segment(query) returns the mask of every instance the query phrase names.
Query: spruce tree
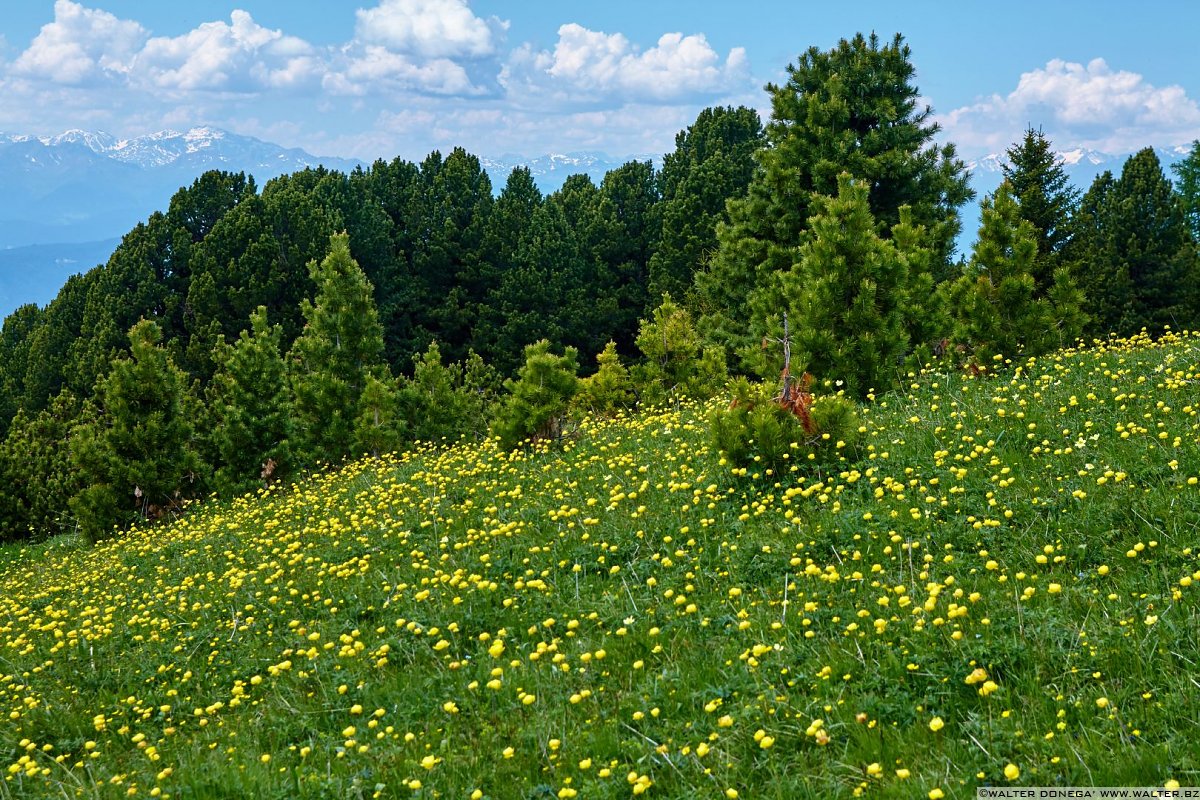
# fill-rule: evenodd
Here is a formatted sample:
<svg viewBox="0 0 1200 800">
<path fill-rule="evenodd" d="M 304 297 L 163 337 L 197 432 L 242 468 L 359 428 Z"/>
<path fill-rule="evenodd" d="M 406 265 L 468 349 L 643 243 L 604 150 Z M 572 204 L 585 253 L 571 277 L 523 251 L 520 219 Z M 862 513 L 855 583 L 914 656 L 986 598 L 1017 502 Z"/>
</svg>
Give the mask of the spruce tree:
<svg viewBox="0 0 1200 800">
<path fill-rule="evenodd" d="M 241 494 L 287 476 L 293 469 L 291 450 L 291 427 L 286 378 L 286 366 L 280 353 L 281 326 L 268 324 L 266 308 L 261 306 L 250 316 L 251 330 L 242 332 L 235 345 L 223 347 L 217 358 L 220 365 L 211 385 L 210 411 L 213 422 L 212 440 L 221 463 L 215 474 L 216 490 L 227 496 Z"/>
<path fill-rule="evenodd" d="M 525 363 L 515 379 L 506 380 L 505 385 L 508 395 L 498 412 L 493 432 L 499 439 L 501 448 L 510 449 L 527 440 L 552 440 L 561 437 L 568 408 L 578 389 L 578 373 L 577 351 L 567 346 L 561 356 L 553 353 L 549 342 L 544 339 L 525 348 Z"/>
<path fill-rule="evenodd" d="M 1070 237 L 1070 220 L 1078 204 L 1080 192 L 1072 186 L 1060 160 L 1051 149 L 1051 141 L 1040 131 L 1028 127 L 1021 142 L 1012 146 L 1006 151 L 1007 163 L 1002 165 L 1003 175 L 1019 205 L 1022 218 L 1030 222 L 1037 232 L 1037 256 L 1034 263 L 1033 274 L 1038 295 L 1043 297 L 1053 282 L 1053 273 L 1060 264 L 1060 257 Z"/>
<path fill-rule="evenodd" d="M 301 460 L 334 462 L 349 454 L 355 447 L 354 430 L 359 411 L 358 403 L 369 376 L 382 369 L 383 335 L 374 304 L 370 282 L 351 256 L 347 234 L 331 236 L 329 254 L 319 263 L 310 263 L 310 276 L 317 288 L 314 302 L 302 302 L 302 313 L 307 324 L 289 352 L 289 378 L 298 454 Z"/>
<path fill-rule="evenodd" d="M 913 224 L 925 227 L 936 279 L 943 280 L 951 273 L 954 242 L 960 227 L 958 208 L 972 197 L 963 162 L 957 158 L 953 146 L 933 143 L 939 129 L 928 107 L 920 108 L 909 49 L 898 34 L 889 45 L 861 34 L 825 52 L 813 47 L 788 69 L 787 83 L 769 86 L 773 111 L 766 129 L 766 147 L 757 154 L 759 165 L 745 198 L 730 203 L 730 223 L 718 230 L 719 247 L 708 271 L 696 279 L 703 311 L 700 325 L 706 337 L 720 341 L 742 356 L 752 354 L 756 336 L 745 328 L 754 294 L 776 273 L 791 270 L 817 196 L 837 196 L 839 174 L 846 172 L 870 188 L 869 210 L 885 239 L 900 220 L 900 207 L 910 206 Z"/>
<path fill-rule="evenodd" d="M 815 197 L 807 239 L 798 252 L 799 260 L 794 268 L 774 275 L 774 291 L 757 291 L 752 319 L 752 329 L 781 336 L 781 313 L 788 312 L 794 354 L 793 371 L 809 370 L 816 379 L 840 382 L 850 396 L 862 397 L 872 390 L 888 388 L 908 347 L 907 318 L 908 282 L 907 261 L 899 256 L 893 243 L 879 238 L 869 206 L 867 186 L 844 173 L 839 180 L 837 197 Z M 766 372 L 778 374 L 782 362 L 773 364 Z"/>
<path fill-rule="evenodd" d="M 73 454 L 86 487 L 72 499 L 71 507 L 85 533 L 94 539 L 103 536 L 113 525 L 137 518 L 154 518 L 172 508 L 194 492 L 200 466 L 192 445 L 193 429 L 186 399 L 186 377 L 160 345 L 161 329 L 154 321 L 142 320 L 129 333 L 131 356 L 118 358 L 97 387 L 101 416 L 95 423 L 78 428 L 79 445 Z"/>
</svg>

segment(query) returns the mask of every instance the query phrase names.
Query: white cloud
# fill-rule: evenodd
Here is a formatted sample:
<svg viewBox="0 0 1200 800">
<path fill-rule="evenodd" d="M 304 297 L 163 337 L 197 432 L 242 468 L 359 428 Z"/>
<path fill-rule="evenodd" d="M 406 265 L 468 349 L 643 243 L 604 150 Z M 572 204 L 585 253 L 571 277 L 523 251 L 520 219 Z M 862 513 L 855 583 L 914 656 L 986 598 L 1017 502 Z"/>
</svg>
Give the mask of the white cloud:
<svg viewBox="0 0 1200 800">
<path fill-rule="evenodd" d="M 426 59 L 457 58 L 481 58 L 496 53 L 498 36 L 508 25 L 496 19 L 484 20 L 474 14 L 464 0 L 382 0 L 377 7 L 357 10 L 356 39 L 365 44 L 381 46 L 393 52 L 402 53 Z"/>
<path fill-rule="evenodd" d="M 324 87 L 333 94 L 356 96 L 387 92 L 394 93 L 407 91 L 439 95 L 463 95 L 478 94 L 483 91 L 474 85 L 463 67 L 450 59 L 440 58 L 424 61 L 415 61 L 407 56 L 376 45 L 348 47 L 344 62 L 338 70 L 330 71 L 324 78 Z"/>
<path fill-rule="evenodd" d="M 1028 125 L 1042 128 L 1058 149 L 1085 147 L 1113 153 L 1129 152 L 1148 145 L 1171 145 L 1193 140 L 1200 125 L 1200 106 L 1179 86 L 1155 87 L 1138 73 L 1112 70 L 1104 60 L 1097 57 L 1086 65 L 1054 59 L 1041 68 L 1022 74 L 1015 89 L 1007 95 L 993 95 L 974 104 L 954 110 L 939 118 L 949 139 L 959 144 L 965 155 L 999 152 L 1017 140 Z"/>
<path fill-rule="evenodd" d="M 733 48 L 723 62 L 702 34 L 665 33 L 654 47 L 641 51 L 623 35 L 592 31 L 573 22 L 559 27 L 559 39 L 553 51 L 537 51 L 527 44 L 513 52 L 498 79 L 511 95 L 549 96 L 565 102 L 605 100 L 667 102 L 726 93 L 744 88 L 749 76 L 744 48 Z"/>
<path fill-rule="evenodd" d="M 69 0 L 56 0 L 54 7 L 55 20 L 43 26 L 28 48 L 18 57 L 12 67 L 13 74 L 27 79 L 65 85 L 84 85 L 126 75 L 149 33 L 137 22 L 120 19 L 106 11 L 89 9 Z"/>
<path fill-rule="evenodd" d="M 157 37 L 149 39 L 135 61 L 136 79 L 161 89 L 188 91 L 192 90 L 250 92 L 266 89 L 298 88 L 315 84 L 324 70 L 321 58 L 315 49 L 304 40 L 262 27 L 246 11 L 234 10 L 229 23 L 219 21 L 205 23 L 179 37 Z"/>
</svg>

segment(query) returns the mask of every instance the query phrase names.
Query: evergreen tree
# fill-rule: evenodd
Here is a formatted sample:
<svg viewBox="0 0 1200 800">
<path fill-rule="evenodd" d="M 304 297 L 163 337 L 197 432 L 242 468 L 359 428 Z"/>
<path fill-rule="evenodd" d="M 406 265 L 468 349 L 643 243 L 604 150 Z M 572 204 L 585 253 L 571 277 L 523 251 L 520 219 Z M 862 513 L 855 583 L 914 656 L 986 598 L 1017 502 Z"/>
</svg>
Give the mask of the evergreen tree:
<svg viewBox="0 0 1200 800">
<path fill-rule="evenodd" d="M 794 371 L 801 365 L 819 380 L 841 381 L 848 395 L 859 397 L 888 387 L 907 349 L 908 262 L 900 257 L 893 243 L 878 237 L 869 207 L 867 186 L 844 173 L 839 180 L 837 197 L 815 199 L 807 241 L 800 247 L 797 267 L 773 275 L 776 292 L 758 291 L 752 321 L 754 330 L 769 330 L 773 336 L 781 336 L 780 314 L 788 311 L 795 358 Z M 783 363 L 772 364 L 766 375 L 777 374 Z"/>
<path fill-rule="evenodd" d="M 285 365 L 280 350 L 281 329 L 279 325 L 268 325 L 266 308 L 260 306 L 251 317 L 251 331 L 243 331 L 235 345 L 223 347 L 217 359 L 220 365 L 211 385 L 210 407 L 213 424 L 211 436 L 221 463 L 215 474 L 216 490 L 227 496 L 243 494 L 292 472 L 291 435 Z"/>
<path fill-rule="evenodd" d="M 372 289 L 366 277 L 351 256 L 348 235 L 336 234 L 330 238 L 329 254 L 319 263 L 310 263 L 310 276 L 317 288 L 314 302 L 304 301 L 301 307 L 307 325 L 294 343 L 288 357 L 293 414 L 299 460 L 334 462 L 349 454 L 355 447 L 354 430 L 359 411 L 359 400 L 370 375 L 383 379 L 386 368 L 382 363 L 383 334 L 372 298 Z"/>
<path fill-rule="evenodd" d="M 1083 200 L 1070 253 L 1072 264 L 1088 299 L 1090 312 L 1096 320 L 1095 332 L 1102 335 L 1109 333 L 1128 336 L 1144 328 L 1157 333 L 1168 325 L 1176 329 L 1195 326 L 1198 316 L 1195 287 L 1200 275 L 1196 246 L 1190 234 L 1181 200 L 1172 189 L 1152 148 L 1146 148 L 1127 160 L 1117 181 L 1101 175 Z"/>
<path fill-rule="evenodd" d="M 1116 332 L 1133 329 L 1133 298 L 1135 289 L 1130 279 L 1127 266 L 1120 260 L 1113 230 L 1109 224 L 1115 180 L 1111 172 L 1106 171 L 1097 177 L 1082 198 L 1071 223 L 1072 236 L 1063 255 L 1086 299 L 1086 307 L 1091 319 L 1086 329 L 1093 334 L 1103 336 Z"/>
<path fill-rule="evenodd" d="M 770 275 L 791 270 L 817 196 L 836 196 L 838 176 L 845 171 L 870 188 L 869 211 L 885 239 L 900 220 L 900 207 L 910 206 L 913 225 L 925 226 L 936 279 L 942 280 L 951 274 L 955 238 L 959 231 L 958 208 L 971 197 L 964 165 L 956 156 L 953 146 L 933 144 L 939 126 L 930 121 L 931 109 L 918 107 L 909 50 L 898 34 L 887 46 L 874 37 L 857 36 L 826 52 L 813 47 L 788 69 L 788 80 L 783 86 L 769 85 L 773 113 L 766 129 L 766 147 L 757 154 L 760 167 L 753 175 L 746 198 L 730 203 L 730 223 L 718 230 L 719 247 L 709 270 L 696 281 L 703 309 L 700 325 L 706 336 L 744 353 L 755 337 L 744 330 L 753 293 L 770 282 Z"/>
<path fill-rule="evenodd" d="M 1172 165 L 1172 170 L 1177 178 L 1176 189 L 1182 205 L 1194 243 L 1200 243 L 1200 139 L 1193 141 L 1190 152 L 1183 159 Z"/>
<path fill-rule="evenodd" d="M 1047 297 L 1038 297 L 1036 283 L 1032 273 L 1037 256 L 1037 231 L 1032 223 L 1022 218 L 1018 204 L 1006 182 L 993 197 L 983 200 L 981 226 L 968 271 L 949 288 L 949 296 L 957 321 L 955 340 L 971 348 L 977 360 L 986 368 L 998 356 L 1013 356 L 1022 351 L 1027 355 L 1038 355 L 1075 339 L 1081 331 L 1084 317 L 1080 307 L 1082 296 L 1076 288 L 1068 270 L 1061 268 L 1054 273 Z"/>
<path fill-rule="evenodd" d="M 578 371 L 577 352 L 568 346 L 561 357 L 551 352 L 549 342 L 544 339 L 525 348 L 526 360 L 517 377 L 504 381 L 508 395 L 498 413 L 493 430 L 503 449 L 510 449 L 528 440 L 543 440 L 560 438 L 569 405 L 578 388 Z"/>
<path fill-rule="evenodd" d="M 91 418 L 93 411 L 67 390 L 54 398 L 47 408 L 31 416 L 18 411 L 0 448 L 0 474 L 5 488 L 0 495 L 0 541 L 43 537 L 71 530 L 72 524 L 68 501 L 82 490 L 82 477 L 72 461 L 73 429 Z"/>
<path fill-rule="evenodd" d="M 186 377 L 160 345 L 161 331 L 157 324 L 143 319 L 129 333 L 131 356 L 115 360 L 108 375 L 99 383 L 97 395 L 102 415 L 96 422 L 76 429 L 81 442 L 73 454 L 86 487 L 70 501 L 83 532 L 93 539 L 101 537 L 115 524 L 138 518 L 155 518 L 193 494 L 200 465 L 192 448 L 193 428 L 185 397 L 187 389 Z"/>
<path fill-rule="evenodd" d="M 396 451 L 402 442 L 403 422 L 398 413 L 398 395 L 395 383 L 389 376 L 385 378 L 375 374 L 368 374 L 365 385 L 358 401 L 358 412 L 354 430 L 355 452 L 378 458 L 381 454 Z"/>
<path fill-rule="evenodd" d="M 1053 282 L 1053 273 L 1060 264 L 1060 257 L 1070 237 L 1070 219 L 1078 204 L 1080 193 L 1070 183 L 1062 164 L 1051 148 L 1051 141 L 1040 131 L 1028 127 L 1021 142 L 1007 149 L 1007 163 L 1002 165 L 1003 175 L 1019 205 L 1022 217 L 1033 225 L 1037 233 L 1037 256 L 1034 263 L 1033 274 L 1038 295 L 1044 295 Z"/>
<path fill-rule="evenodd" d="M 705 347 L 688 311 L 676 304 L 669 295 L 663 295 L 662 302 L 640 326 L 636 344 L 645 359 L 633 369 L 634 383 L 641 402 L 646 405 L 658 405 L 690 396 L 704 396 L 717 389 L 726 376 L 723 352 L 718 346 Z"/>
<path fill-rule="evenodd" d="M 661 230 L 657 247 L 648 265 L 649 297 L 658 298 L 665 293 L 684 299 L 690 291 L 696 271 L 710 258 L 717 245 L 716 230 L 718 223 L 727 222 L 726 202 L 744 195 L 755 169 L 754 154 L 763 143 L 762 124 L 755 110 L 744 107 L 718 107 L 704 109 L 690 127 L 676 135 L 676 149 L 665 156 L 658 179 L 661 198 Z"/>
<path fill-rule="evenodd" d="M 400 405 L 403 417 L 409 421 L 409 437 L 417 441 L 434 442 L 447 439 L 452 441 L 463 435 L 481 439 L 486 432 L 487 423 L 495 398 L 498 379 L 477 354 L 471 353 L 463 363 L 444 363 L 439 346 L 434 341 L 421 356 L 414 358 L 415 365 L 413 377 L 402 384 L 400 391 Z"/>
<path fill-rule="evenodd" d="M 575 405 L 587 413 L 599 416 L 610 416 L 619 411 L 632 407 L 635 399 L 629 372 L 621 362 L 614 342 L 610 341 L 597 357 L 598 369 L 594 374 L 580 381 L 579 391 L 575 399 Z"/>
</svg>

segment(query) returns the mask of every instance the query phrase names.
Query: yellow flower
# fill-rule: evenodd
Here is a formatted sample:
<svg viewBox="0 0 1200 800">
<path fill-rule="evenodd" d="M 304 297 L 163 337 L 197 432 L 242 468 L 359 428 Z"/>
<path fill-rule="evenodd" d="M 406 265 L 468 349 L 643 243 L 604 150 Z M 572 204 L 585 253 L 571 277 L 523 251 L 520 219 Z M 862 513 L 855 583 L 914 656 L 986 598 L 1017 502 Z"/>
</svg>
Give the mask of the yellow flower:
<svg viewBox="0 0 1200 800">
<path fill-rule="evenodd" d="M 931 731 L 936 732 L 940 731 L 944 726 L 944 722 L 940 716 L 936 716 L 930 720 L 929 727 Z"/>
<path fill-rule="evenodd" d="M 1004 768 L 1005 778 L 1010 781 L 1016 781 L 1020 776 L 1020 768 L 1014 764 L 1010 763 Z"/>
</svg>

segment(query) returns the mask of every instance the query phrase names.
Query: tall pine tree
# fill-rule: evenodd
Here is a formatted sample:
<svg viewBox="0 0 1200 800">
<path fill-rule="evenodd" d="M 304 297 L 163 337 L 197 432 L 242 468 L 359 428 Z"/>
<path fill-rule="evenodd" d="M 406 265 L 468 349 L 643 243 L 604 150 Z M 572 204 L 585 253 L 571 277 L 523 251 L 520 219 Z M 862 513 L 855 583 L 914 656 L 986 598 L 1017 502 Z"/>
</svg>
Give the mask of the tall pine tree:
<svg viewBox="0 0 1200 800">
<path fill-rule="evenodd" d="M 192 417 L 188 411 L 186 378 L 160 344 L 162 330 L 152 321 L 142 320 L 129 331 L 131 356 L 115 360 L 108 375 L 98 384 L 98 398 L 101 414 L 97 421 L 78 430 L 80 442 L 73 454 L 87 486 L 70 501 L 82 530 L 93 539 L 102 537 L 113 525 L 137 518 L 155 518 L 195 492 L 200 466 L 194 450 Z"/>
<path fill-rule="evenodd" d="M 900 207 L 910 206 L 913 224 L 925 227 L 936 277 L 941 280 L 950 275 L 954 241 L 960 229 L 958 208 L 972 197 L 963 162 L 957 158 L 953 146 L 933 143 L 940 128 L 931 119 L 931 108 L 919 106 L 909 48 L 898 34 L 889 45 L 861 34 L 826 51 L 811 47 L 788 71 L 787 83 L 767 86 L 772 102 L 772 117 L 766 128 L 766 147 L 757 154 L 759 164 L 746 197 L 730 204 L 730 223 L 719 230 L 719 248 L 708 272 L 697 277 L 704 312 L 700 325 L 705 334 L 744 354 L 756 341 L 745 325 L 754 292 L 770 283 L 770 275 L 791 269 L 818 196 L 837 196 L 839 174 L 846 172 L 869 188 L 869 211 L 885 239 L 900 220 Z"/>
<path fill-rule="evenodd" d="M 1022 216 L 1010 186 L 1004 182 L 993 197 L 983 200 L 981 227 L 967 272 L 949 287 L 950 306 L 957 320 L 955 340 L 971 349 L 980 366 L 988 367 L 997 356 L 1036 355 L 1073 341 L 1080 334 L 1085 318 L 1081 309 L 1082 298 L 1066 268 L 1056 269 L 1045 297 L 1039 297 L 1033 271 L 1038 253 L 1036 227 Z"/>
<path fill-rule="evenodd" d="M 287 475 L 292 471 L 290 414 L 288 400 L 285 364 L 280 351 L 281 326 L 268 324 L 266 307 L 260 307 L 251 316 L 251 330 L 242 332 L 237 342 L 222 348 L 218 357 L 219 367 L 211 385 L 210 411 L 214 424 L 211 436 L 221 462 L 215 474 L 215 483 L 218 491 L 228 496 L 246 492 Z"/>
<path fill-rule="evenodd" d="M 806 369 L 820 380 L 838 381 L 850 395 L 861 397 L 871 391 L 887 389 L 908 347 L 905 309 L 908 298 L 908 262 L 897 253 L 895 245 L 878 237 L 869 206 L 867 186 L 844 173 L 839 179 L 837 197 L 814 197 L 807 239 L 800 249 L 796 267 L 774 274 L 775 291 L 756 292 L 752 318 L 754 330 L 782 335 L 781 314 L 787 311 L 795 356 L 794 370 Z M 775 363 L 768 371 L 777 372 L 783 363 Z"/>
<path fill-rule="evenodd" d="M 301 310 L 307 325 L 294 343 L 288 357 L 297 450 L 302 461 L 336 461 L 348 455 L 355 447 L 355 425 L 359 411 L 359 399 L 371 374 L 383 379 L 386 368 L 382 361 L 383 333 L 372 298 L 372 288 L 365 275 L 351 256 L 348 235 L 335 233 L 330 239 L 329 254 L 319 263 L 310 263 L 310 275 L 317 288 L 313 303 L 305 299 Z"/>
</svg>

